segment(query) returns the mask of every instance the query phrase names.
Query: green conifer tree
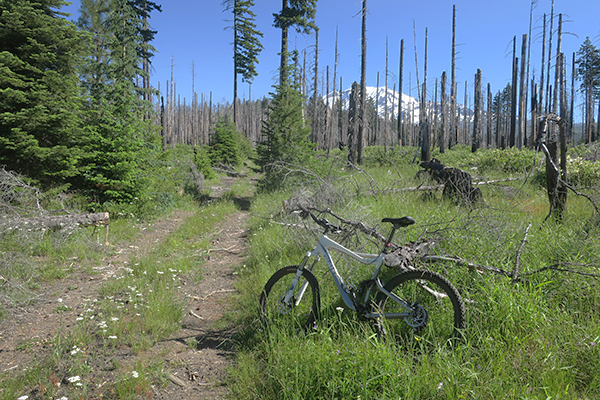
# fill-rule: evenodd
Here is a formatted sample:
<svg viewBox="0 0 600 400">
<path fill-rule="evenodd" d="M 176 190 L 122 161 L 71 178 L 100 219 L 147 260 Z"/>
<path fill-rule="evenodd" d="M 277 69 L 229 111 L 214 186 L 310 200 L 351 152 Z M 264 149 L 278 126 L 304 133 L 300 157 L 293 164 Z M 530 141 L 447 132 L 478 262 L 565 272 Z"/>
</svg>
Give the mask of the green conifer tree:
<svg viewBox="0 0 600 400">
<path fill-rule="evenodd" d="M 89 61 L 83 65 L 81 71 L 83 85 L 91 102 L 101 98 L 105 95 L 101 91 L 106 80 L 106 74 L 105 67 L 109 59 L 109 53 L 107 47 L 107 43 L 109 39 L 109 33 L 105 25 L 106 18 L 111 9 L 111 0 L 82 0 L 79 9 L 79 17 L 77 21 L 77 26 L 82 29 L 90 33 L 92 37 L 92 44 L 89 49 Z"/>
<path fill-rule="evenodd" d="M 600 51 L 593 44 L 588 36 L 577 52 L 576 66 L 577 65 L 576 73 L 581 83 L 580 91 L 584 93 L 585 97 L 585 124 L 584 139 L 585 143 L 589 143 L 595 139 L 593 128 L 593 113 L 594 107 L 593 103 L 594 99 L 600 97 Z"/>
<path fill-rule="evenodd" d="M 276 92 L 272 94 L 273 98 L 267 113 L 267 119 L 263 122 L 262 135 L 262 140 L 256 147 L 257 157 L 255 162 L 266 171 L 262 184 L 265 189 L 276 188 L 283 182 L 284 177 L 280 170 L 275 164 L 279 162 L 294 164 L 305 164 L 309 159 L 313 145 L 309 140 L 310 126 L 304 118 L 303 109 L 305 99 L 299 90 L 299 82 L 295 69 L 297 53 L 295 50 L 291 55 L 291 62 L 286 63 L 285 69 L 290 75 L 284 80 L 288 84 L 276 86 Z"/>
<path fill-rule="evenodd" d="M 229 118 L 222 118 L 216 125 L 214 134 L 212 136 L 209 151 L 210 158 L 213 164 L 222 163 L 237 166 L 241 164 L 242 160 L 241 161 L 240 147 L 237 138 L 237 131 L 235 126 Z"/>
<path fill-rule="evenodd" d="M 144 115 L 151 110 L 151 103 L 143 98 L 144 89 L 137 86 L 137 76 L 144 76 L 143 64 L 145 51 L 151 48 L 143 43 L 148 38 L 139 33 L 148 28 L 133 2 L 128 0 L 111 0 L 111 7 L 104 24 L 107 30 L 106 49 L 109 55 L 103 66 L 104 78 L 96 92 L 92 92 L 93 99 L 88 119 L 87 134 L 89 141 L 87 148 L 87 156 L 84 161 L 86 169 L 82 186 L 89 188 L 99 202 L 112 201 L 130 201 L 136 197 L 143 197 L 148 186 L 146 181 L 148 174 L 143 171 L 143 162 L 149 159 L 149 152 L 158 147 L 158 139 L 149 122 L 144 122 Z"/>
<path fill-rule="evenodd" d="M 289 76 L 289 71 L 286 71 L 290 55 L 288 51 L 288 32 L 290 27 L 296 27 L 296 31 L 308 34 L 312 32 L 316 27 L 315 19 L 316 11 L 316 4 L 318 0 L 282 0 L 282 10 L 277 14 L 273 14 L 274 18 L 274 26 L 282 30 L 280 61 L 280 79 L 279 86 L 286 86 L 286 80 Z"/>
<path fill-rule="evenodd" d="M 255 15 L 251 10 L 254 5 L 254 0 L 226 0 L 222 3 L 225 7 L 225 10 L 230 10 L 233 15 L 233 24 L 232 28 L 234 37 L 233 46 L 234 53 L 233 57 L 234 61 L 234 97 L 233 102 L 234 108 L 233 119 L 236 123 L 237 114 L 236 110 L 237 104 L 237 78 L 238 74 L 242 74 L 242 81 L 251 83 L 257 74 L 256 69 L 256 64 L 258 64 L 258 56 L 263 49 L 259 39 L 263 37 L 263 33 L 256 29 L 256 24 L 254 23 Z"/>
<path fill-rule="evenodd" d="M 87 36 L 80 33 L 74 25 L 65 19 L 66 15 L 57 10 L 67 3 L 61 0 L 0 0 L 0 163 L 44 185 L 65 184 L 79 174 L 78 162 L 83 153 L 80 147 L 83 136 L 79 121 L 81 105 L 78 84 L 77 67 L 83 58 Z"/>
</svg>

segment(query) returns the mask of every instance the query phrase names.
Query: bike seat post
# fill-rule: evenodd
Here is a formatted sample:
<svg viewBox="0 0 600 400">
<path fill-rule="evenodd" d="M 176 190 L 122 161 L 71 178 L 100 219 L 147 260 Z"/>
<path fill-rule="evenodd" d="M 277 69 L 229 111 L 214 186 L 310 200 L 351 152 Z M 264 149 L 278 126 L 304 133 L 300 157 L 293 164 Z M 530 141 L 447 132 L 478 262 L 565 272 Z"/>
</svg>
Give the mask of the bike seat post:
<svg viewBox="0 0 600 400">
<path fill-rule="evenodd" d="M 390 234 L 384 245 L 383 253 L 387 254 L 388 250 L 390 249 L 393 237 L 397 228 L 396 224 L 393 224 L 392 227 Z"/>
</svg>

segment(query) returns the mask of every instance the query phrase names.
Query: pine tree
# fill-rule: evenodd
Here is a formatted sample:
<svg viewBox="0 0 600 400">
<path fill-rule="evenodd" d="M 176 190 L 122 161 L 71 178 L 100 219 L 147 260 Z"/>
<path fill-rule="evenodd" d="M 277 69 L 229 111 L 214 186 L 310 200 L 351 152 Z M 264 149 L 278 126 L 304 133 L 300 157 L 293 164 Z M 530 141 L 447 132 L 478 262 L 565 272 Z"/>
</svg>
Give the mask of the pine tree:
<svg viewBox="0 0 600 400">
<path fill-rule="evenodd" d="M 311 146 L 308 140 L 310 129 L 303 117 L 302 108 L 304 100 L 298 90 L 288 85 L 283 87 L 278 87 L 267 113 L 267 118 L 263 125 L 263 139 L 257 147 L 257 164 L 263 167 L 277 161 L 292 163 L 302 160 L 307 153 Z"/>
<path fill-rule="evenodd" d="M 592 43 L 588 36 L 577 52 L 577 57 L 576 62 L 577 68 L 576 72 L 578 77 L 581 82 L 580 90 L 585 94 L 585 142 L 588 143 L 594 139 L 592 134 L 593 106 L 593 99 L 600 94 L 600 52 Z"/>
<path fill-rule="evenodd" d="M 138 76 L 144 76 L 143 65 L 147 52 L 151 47 L 143 42 L 148 38 L 141 34 L 147 27 L 134 1 L 122 0 L 112 0 L 111 9 L 105 20 L 107 35 L 106 49 L 109 55 L 103 66 L 104 78 L 96 92 L 91 93 L 92 98 L 86 134 L 88 138 L 87 153 L 84 160 L 85 172 L 81 186 L 88 189 L 99 202 L 112 201 L 130 201 L 135 197 L 143 196 L 147 187 L 142 171 L 144 161 L 148 159 L 148 151 L 158 146 L 157 137 L 153 132 L 149 122 L 144 122 L 144 117 L 151 109 L 150 101 L 144 100 L 145 89 L 136 86 Z"/>
<path fill-rule="evenodd" d="M 277 86 L 262 126 L 262 139 L 256 147 L 257 156 L 256 163 L 264 169 L 266 173 L 263 179 L 262 186 L 269 189 L 276 188 L 283 182 L 284 177 L 278 169 L 274 168 L 274 164 L 279 162 L 297 164 L 306 162 L 309 157 L 312 146 L 309 140 L 310 128 L 303 115 L 303 107 L 305 99 L 300 90 L 301 80 L 296 72 L 297 58 L 297 52 L 293 50 L 291 60 L 287 62 L 284 70 L 289 73 L 286 84 Z"/>
<path fill-rule="evenodd" d="M 79 174 L 79 160 L 83 153 L 80 146 L 83 136 L 79 121 L 81 106 L 78 85 L 79 81 L 76 68 L 83 58 L 87 36 L 79 32 L 75 26 L 64 18 L 65 14 L 56 10 L 66 4 L 63 0 L 0 0 L 0 163 L 45 185 L 66 184 Z"/>
<path fill-rule="evenodd" d="M 264 48 L 258 39 L 264 37 L 263 33 L 256 29 L 256 25 L 254 22 L 255 15 L 250 8 L 254 6 L 254 0 L 225 0 L 223 4 L 226 10 L 231 10 L 233 17 L 233 26 L 234 40 L 233 44 L 234 52 L 234 96 L 233 100 L 234 110 L 234 124 L 237 120 L 237 78 L 238 74 L 242 74 L 242 81 L 251 83 L 256 75 L 257 77 L 256 66 L 258 63 L 258 56 Z"/>
<path fill-rule="evenodd" d="M 215 127 L 215 131 L 212 136 L 209 151 L 209 156 L 213 164 L 223 163 L 235 166 L 240 165 L 242 161 L 241 158 L 240 147 L 238 141 L 238 136 L 236 128 L 230 119 L 222 117 Z"/>
<path fill-rule="evenodd" d="M 139 42 L 138 54 L 142 61 L 142 72 L 141 76 L 143 81 L 142 92 L 143 99 L 150 102 L 154 93 L 150 84 L 150 70 L 151 60 L 156 50 L 150 43 L 153 41 L 157 32 L 150 27 L 148 20 L 152 11 L 162 12 L 161 6 L 154 2 L 147 0 L 129 0 L 129 4 L 135 12 L 141 24 L 138 24 L 138 30 L 137 34 L 141 40 Z"/>
<path fill-rule="evenodd" d="M 79 11 L 80 15 L 77 22 L 78 27 L 88 32 L 92 35 L 93 44 L 90 47 L 90 60 L 82 66 L 82 81 L 89 94 L 91 100 L 103 97 L 103 93 L 97 91 L 102 89 L 102 84 L 105 80 L 105 66 L 108 62 L 109 54 L 107 48 L 108 32 L 105 26 L 106 17 L 111 8 L 110 4 L 110 0 L 82 0 Z"/>
<path fill-rule="evenodd" d="M 289 28 L 295 26 L 297 31 L 308 34 L 312 32 L 316 27 L 315 21 L 316 9 L 316 4 L 318 0 L 282 0 L 282 8 L 279 14 L 273 14 L 274 18 L 274 26 L 282 30 L 280 61 L 280 78 L 279 85 L 284 87 L 290 71 L 286 71 L 289 57 L 288 50 L 288 34 Z"/>
</svg>

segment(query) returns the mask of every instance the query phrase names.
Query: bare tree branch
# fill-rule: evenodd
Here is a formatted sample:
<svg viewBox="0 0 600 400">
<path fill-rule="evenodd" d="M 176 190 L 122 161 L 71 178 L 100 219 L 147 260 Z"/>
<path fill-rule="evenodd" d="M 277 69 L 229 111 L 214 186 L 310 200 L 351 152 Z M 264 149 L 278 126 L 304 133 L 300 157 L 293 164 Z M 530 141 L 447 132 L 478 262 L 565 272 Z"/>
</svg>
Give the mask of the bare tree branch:
<svg viewBox="0 0 600 400">
<path fill-rule="evenodd" d="M 513 282 L 515 282 L 518 280 L 520 263 L 521 253 L 524 246 L 527 241 L 528 233 L 532 225 L 531 221 L 526 229 L 523 240 L 517 252 L 514 270 L 513 275 Z"/>
</svg>

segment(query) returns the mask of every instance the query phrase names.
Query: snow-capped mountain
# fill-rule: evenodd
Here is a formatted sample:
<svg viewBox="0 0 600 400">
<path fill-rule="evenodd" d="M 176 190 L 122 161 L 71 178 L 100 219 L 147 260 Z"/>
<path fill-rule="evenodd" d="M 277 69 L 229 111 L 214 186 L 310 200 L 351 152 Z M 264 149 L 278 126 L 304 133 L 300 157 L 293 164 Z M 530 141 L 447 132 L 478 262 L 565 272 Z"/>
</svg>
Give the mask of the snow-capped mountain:
<svg viewBox="0 0 600 400">
<path fill-rule="evenodd" d="M 398 109 L 398 104 L 400 98 L 401 100 L 403 116 L 407 122 L 412 114 L 412 120 L 415 124 L 419 122 L 420 107 L 418 99 L 403 93 L 401 94 L 398 92 L 388 88 L 386 92 L 386 87 L 380 87 L 379 90 L 375 87 L 366 87 L 368 97 L 372 99 L 373 103 L 377 103 L 377 110 L 378 114 L 382 119 L 385 115 L 386 103 L 386 94 L 387 92 L 387 115 L 390 120 L 392 116 L 397 119 Z M 323 96 L 323 100 L 328 102 L 330 105 L 339 100 L 340 96 L 340 91 L 335 91 Z M 348 109 L 351 87 L 341 93 L 343 109 Z M 426 105 L 429 109 L 436 108 L 438 115 L 441 113 L 441 104 L 430 102 Z M 464 108 L 462 104 L 457 106 L 461 120 L 464 118 Z M 467 115 L 470 120 L 473 114 L 472 110 L 467 109 Z"/>
</svg>

